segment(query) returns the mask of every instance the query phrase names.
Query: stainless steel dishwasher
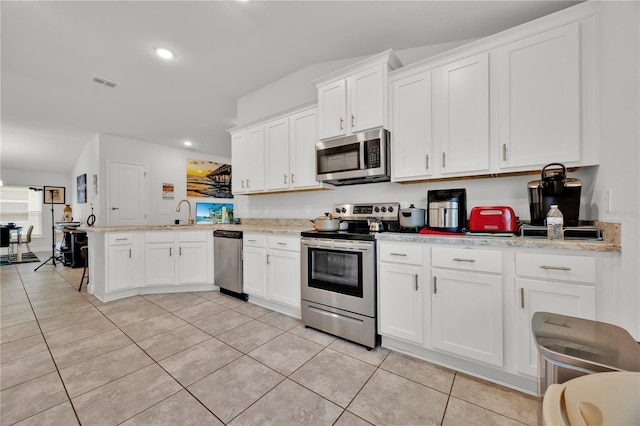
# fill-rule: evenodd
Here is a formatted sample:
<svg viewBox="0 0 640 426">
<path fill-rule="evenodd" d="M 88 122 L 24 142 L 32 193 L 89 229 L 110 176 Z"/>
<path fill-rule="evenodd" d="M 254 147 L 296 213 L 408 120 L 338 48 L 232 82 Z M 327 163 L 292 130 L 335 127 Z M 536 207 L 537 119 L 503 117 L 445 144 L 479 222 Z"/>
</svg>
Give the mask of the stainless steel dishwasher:
<svg viewBox="0 0 640 426">
<path fill-rule="evenodd" d="M 220 292 L 239 298 L 243 300 L 248 300 L 248 295 L 243 292 L 243 263 L 242 259 L 243 235 L 243 231 L 219 230 L 214 230 L 214 284 L 220 287 Z"/>
</svg>

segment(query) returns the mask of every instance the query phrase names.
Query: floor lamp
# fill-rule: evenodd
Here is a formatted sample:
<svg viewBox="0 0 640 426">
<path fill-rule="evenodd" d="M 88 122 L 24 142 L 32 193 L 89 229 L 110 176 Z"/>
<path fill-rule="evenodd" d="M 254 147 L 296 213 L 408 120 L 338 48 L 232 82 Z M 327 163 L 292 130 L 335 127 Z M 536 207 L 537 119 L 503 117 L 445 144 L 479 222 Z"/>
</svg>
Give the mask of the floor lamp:
<svg viewBox="0 0 640 426">
<path fill-rule="evenodd" d="M 47 188 L 46 186 L 45 189 L 44 200 L 45 204 L 50 204 L 51 218 L 51 226 L 52 248 L 52 252 L 50 257 L 33 270 L 36 271 L 50 261 L 51 261 L 52 266 L 56 266 L 55 240 L 55 234 L 54 211 L 54 194 L 60 189 Z M 49 203 L 46 203 L 47 191 L 49 194 Z M 43 191 L 43 189 L 29 188 L 38 191 Z"/>
</svg>

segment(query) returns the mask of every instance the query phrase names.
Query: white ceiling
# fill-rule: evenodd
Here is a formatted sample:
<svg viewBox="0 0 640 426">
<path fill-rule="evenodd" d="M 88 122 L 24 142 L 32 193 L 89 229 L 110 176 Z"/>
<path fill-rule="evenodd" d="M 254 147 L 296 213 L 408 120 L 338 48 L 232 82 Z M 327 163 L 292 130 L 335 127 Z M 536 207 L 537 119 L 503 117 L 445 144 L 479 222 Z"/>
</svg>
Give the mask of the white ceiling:
<svg viewBox="0 0 640 426">
<path fill-rule="evenodd" d="M 1 33 L 1 168 L 58 172 L 71 172 L 83 144 L 99 132 L 181 148 L 185 139 L 191 140 L 198 152 L 230 158 L 230 137 L 225 130 L 236 125 L 236 99 L 311 64 L 374 54 L 390 48 L 399 50 L 485 36 L 573 5 L 574 1 L 297 1 L 7 1 L 0 1 Z M 161 45 L 172 49 L 177 56 L 170 62 L 159 59 L 153 49 Z M 91 78 L 94 74 L 120 84 L 113 89 L 94 83 Z"/>
</svg>

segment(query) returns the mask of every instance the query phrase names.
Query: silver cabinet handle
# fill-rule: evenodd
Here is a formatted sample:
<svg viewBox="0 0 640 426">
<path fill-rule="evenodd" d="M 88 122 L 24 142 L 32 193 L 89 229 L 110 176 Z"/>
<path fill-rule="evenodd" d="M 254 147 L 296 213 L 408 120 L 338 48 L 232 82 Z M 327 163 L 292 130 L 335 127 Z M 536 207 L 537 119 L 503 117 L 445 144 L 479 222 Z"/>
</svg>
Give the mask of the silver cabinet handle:
<svg viewBox="0 0 640 426">
<path fill-rule="evenodd" d="M 520 289 L 520 296 L 521 304 L 521 308 L 524 309 L 524 289 L 522 286 Z"/>
<path fill-rule="evenodd" d="M 351 116 L 351 127 L 355 127 L 355 117 L 352 113 Z"/>
<path fill-rule="evenodd" d="M 287 176 L 288 178 L 287 174 L 284 174 L 283 177 L 283 183 L 286 184 L 287 184 Z"/>
<path fill-rule="evenodd" d="M 344 128 L 344 124 L 343 126 L 344 120 L 342 117 L 340 117 L 339 122 L 339 130 L 343 130 Z"/>
<path fill-rule="evenodd" d="M 179 255 L 182 256 L 182 247 L 179 247 Z"/>
<path fill-rule="evenodd" d="M 267 258 L 267 264 L 270 264 L 270 256 L 268 253 Z"/>
<path fill-rule="evenodd" d="M 254 239 L 249 239 L 246 241 L 251 242 L 256 242 L 256 240 Z"/>
<path fill-rule="evenodd" d="M 453 258 L 454 261 L 459 262 L 465 262 L 474 263 L 475 261 L 475 259 L 467 258 Z"/>
<path fill-rule="evenodd" d="M 555 270 L 566 271 L 570 271 L 571 269 L 570 267 L 560 266 L 541 265 L 540 268 L 546 270 Z"/>
<path fill-rule="evenodd" d="M 116 241 L 126 241 L 129 239 L 127 238 L 116 238 Z"/>
<path fill-rule="evenodd" d="M 405 257 L 408 255 L 404 253 L 397 253 L 393 252 L 389 254 L 392 256 L 396 256 Z"/>
<path fill-rule="evenodd" d="M 442 167 L 445 168 L 446 166 L 446 154 L 444 151 L 442 154 Z"/>
<path fill-rule="evenodd" d="M 169 247 L 169 256 L 172 256 L 172 247 Z"/>
<path fill-rule="evenodd" d="M 114 210 L 119 210 L 119 208 L 117 207 L 113 207 L 111 208 L 112 212 Z"/>
<path fill-rule="evenodd" d="M 248 178 L 246 181 L 247 185 L 247 188 L 251 187 L 250 186 L 250 181 Z"/>
<path fill-rule="evenodd" d="M 434 294 L 437 294 L 437 277 L 435 276 L 433 277 L 434 289 Z"/>
<path fill-rule="evenodd" d="M 428 171 L 429 167 L 429 161 L 430 159 L 428 153 L 426 156 L 425 166 L 426 164 L 426 168 Z"/>
<path fill-rule="evenodd" d="M 130 247 L 129 252 L 129 258 L 133 257 L 132 256 L 132 250 Z"/>
<path fill-rule="evenodd" d="M 291 183 L 294 184 L 295 182 L 295 174 L 293 173 L 291 173 Z"/>
<path fill-rule="evenodd" d="M 286 246 L 288 244 L 284 242 L 277 242 L 277 246 L 278 245 Z"/>
<path fill-rule="evenodd" d="M 503 161 L 506 161 L 507 159 L 507 145 L 505 144 L 504 143 L 502 147 Z"/>
<path fill-rule="evenodd" d="M 419 275 L 417 274 L 415 274 L 415 290 L 418 291 L 419 287 L 419 281 L 418 283 Z"/>
<path fill-rule="evenodd" d="M 245 180 L 243 180 L 245 179 L 241 180 L 241 188 L 245 188 Z"/>
</svg>

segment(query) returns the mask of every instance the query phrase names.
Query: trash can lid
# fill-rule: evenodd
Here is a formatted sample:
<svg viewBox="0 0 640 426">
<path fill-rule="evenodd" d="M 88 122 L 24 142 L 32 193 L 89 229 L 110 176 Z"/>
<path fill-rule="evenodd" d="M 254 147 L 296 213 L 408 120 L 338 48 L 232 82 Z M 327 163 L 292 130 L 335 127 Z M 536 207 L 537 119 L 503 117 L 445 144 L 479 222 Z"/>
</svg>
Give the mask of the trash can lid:
<svg viewBox="0 0 640 426">
<path fill-rule="evenodd" d="M 553 362 L 563 363 L 593 371 L 631 371 L 640 372 L 640 344 L 623 328 L 607 323 L 545 312 L 535 312 L 532 318 L 532 331 L 538 351 L 547 359 Z"/>
</svg>

